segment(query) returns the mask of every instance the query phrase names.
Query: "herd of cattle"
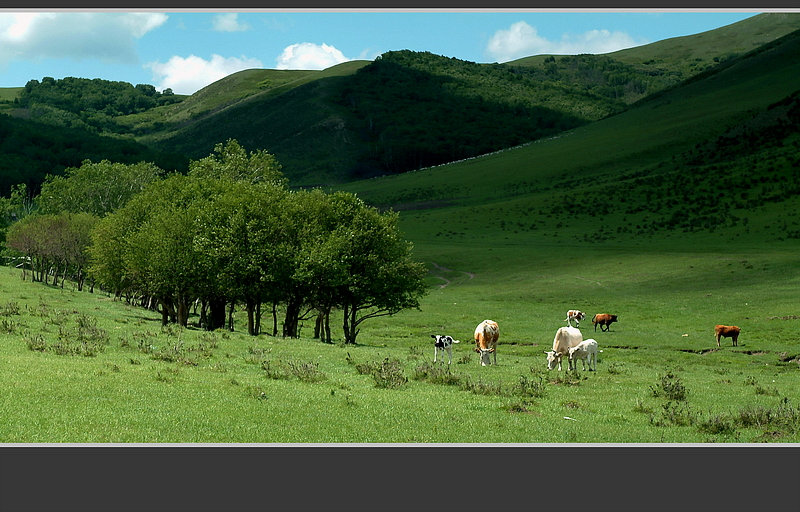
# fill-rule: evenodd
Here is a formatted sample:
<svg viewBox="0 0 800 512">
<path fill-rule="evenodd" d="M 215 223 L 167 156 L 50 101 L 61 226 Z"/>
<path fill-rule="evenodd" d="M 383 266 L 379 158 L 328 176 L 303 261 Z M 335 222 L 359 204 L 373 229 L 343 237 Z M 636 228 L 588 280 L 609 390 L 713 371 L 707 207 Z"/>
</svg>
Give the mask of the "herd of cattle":
<svg viewBox="0 0 800 512">
<path fill-rule="evenodd" d="M 567 357 L 569 370 L 577 370 L 577 361 L 581 360 L 584 371 L 588 363 L 589 371 L 596 370 L 597 355 L 599 351 L 597 341 L 593 339 L 584 340 L 581 332 L 578 328 L 580 321 L 586 318 L 586 314 L 578 310 L 568 310 L 566 320 L 568 326 L 559 328 L 555 335 L 551 351 L 545 351 L 548 370 L 556 368 L 561 372 L 563 358 Z M 499 334 L 499 328 L 497 322 L 486 319 L 477 326 L 474 333 L 475 350 L 480 356 L 480 365 L 485 366 L 491 364 L 490 357 L 492 355 L 493 363 L 497 365 L 496 350 Z M 452 345 L 461 342 L 448 335 L 431 335 L 434 340 L 434 363 L 447 352 L 449 365 L 452 361 Z M 715 338 L 719 347 L 721 337 L 732 338 L 733 345 L 737 347 L 740 328 L 736 326 L 715 325 Z M 617 315 L 607 314 L 596 314 L 592 319 L 595 333 L 599 324 L 602 333 L 610 330 L 610 325 L 618 320 Z M 575 327 L 571 326 L 574 320 Z"/>
</svg>

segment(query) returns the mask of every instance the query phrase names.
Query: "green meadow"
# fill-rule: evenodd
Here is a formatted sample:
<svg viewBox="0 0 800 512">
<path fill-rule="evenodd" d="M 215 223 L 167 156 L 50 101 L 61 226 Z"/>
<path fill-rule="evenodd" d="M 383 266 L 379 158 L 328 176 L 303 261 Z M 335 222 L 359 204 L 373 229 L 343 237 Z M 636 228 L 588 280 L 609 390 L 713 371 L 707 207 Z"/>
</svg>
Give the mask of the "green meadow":
<svg viewBox="0 0 800 512">
<path fill-rule="evenodd" d="M 159 315 L 98 294 L 23 282 L 20 270 L 3 268 L 0 279 L 0 333 L 2 443 L 614 443 L 797 442 L 800 438 L 800 348 L 797 343 L 797 246 L 776 249 L 643 251 L 624 247 L 580 248 L 537 246 L 428 246 L 419 248 L 419 257 L 430 264 L 430 291 L 420 310 L 367 322 L 356 346 L 322 343 L 312 338 L 313 325 L 306 325 L 299 339 L 160 327 Z M 589 313 L 581 326 L 584 337 L 597 339 L 601 352 L 596 372 L 546 371 L 545 354 L 568 309 L 576 307 Z M 470 338 L 475 326 L 486 317 L 498 321 L 501 333 L 496 366 L 480 367 Z M 449 334 L 462 342 L 454 346 L 452 365 L 433 364 L 433 333 Z M 718 322 L 742 327 L 738 347 L 725 338 L 718 350 L 712 332 Z M 590 317 L 602 311 L 620 315 L 609 332 L 593 331 Z"/>
</svg>

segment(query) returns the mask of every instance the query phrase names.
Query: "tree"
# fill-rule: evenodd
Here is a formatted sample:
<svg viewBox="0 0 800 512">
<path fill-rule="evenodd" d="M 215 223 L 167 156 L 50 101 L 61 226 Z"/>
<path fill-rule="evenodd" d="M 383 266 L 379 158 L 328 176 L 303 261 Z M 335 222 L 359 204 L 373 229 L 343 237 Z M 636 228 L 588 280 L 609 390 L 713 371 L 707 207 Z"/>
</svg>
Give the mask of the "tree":
<svg viewBox="0 0 800 512">
<path fill-rule="evenodd" d="M 419 307 L 419 300 L 426 292 L 424 277 L 426 273 L 425 267 L 411 258 L 412 245 L 401 237 L 397 224 L 398 216 L 395 212 L 381 213 L 364 203 L 354 195 L 340 192 L 330 197 L 334 225 L 328 233 L 322 232 L 307 244 L 303 259 L 298 269 L 298 275 L 314 286 L 313 295 L 318 303 L 334 304 L 343 310 L 343 332 L 346 344 L 355 344 L 362 323 L 371 318 L 395 314 L 405 309 Z"/>
<path fill-rule="evenodd" d="M 232 181 L 240 181 L 252 184 L 269 183 L 280 185 L 286 185 L 288 181 L 281 171 L 281 166 L 275 156 L 264 150 L 260 150 L 248 153 L 236 140 L 230 139 L 224 144 L 220 143 L 215 145 L 213 153 L 207 157 L 189 163 L 189 175 L 201 179 L 226 179 Z"/>
<path fill-rule="evenodd" d="M 101 217 L 121 207 L 149 184 L 162 178 L 164 171 L 152 163 L 142 162 L 133 164 L 113 163 L 107 160 L 93 163 L 89 160 L 84 160 L 79 168 L 67 168 L 62 176 L 47 175 L 36 202 L 43 213 L 76 212 L 85 212 Z"/>
</svg>

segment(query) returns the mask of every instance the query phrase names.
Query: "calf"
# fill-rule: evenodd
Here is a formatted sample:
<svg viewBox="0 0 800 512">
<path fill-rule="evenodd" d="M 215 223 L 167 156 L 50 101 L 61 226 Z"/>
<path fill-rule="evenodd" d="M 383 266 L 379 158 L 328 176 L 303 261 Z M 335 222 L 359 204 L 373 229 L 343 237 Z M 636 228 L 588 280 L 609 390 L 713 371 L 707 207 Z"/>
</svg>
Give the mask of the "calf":
<svg viewBox="0 0 800 512">
<path fill-rule="evenodd" d="M 581 320 L 585 319 L 586 315 L 582 312 L 578 310 L 569 310 L 567 313 L 567 318 L 563 321 L 566 321 L 570 327 L 572 326 L 571 321 L 575 320 L 576 323 L 575 326 L 578 327 Z"/>
<path fill-rule="evenodd" d="M 572 327 L 563 327 L 558 329 L 554 338 L 552 351 L 545 351 L 547 358 L 547 364 L 549 371 L 558 366 L 558 370 L 561 371 L 562 367 L 561 363 L 563 356 L 568 355 L 570 348 L 579 345 L 583 340 L 582 335 L 579 329 Z"/>
<path fill-rule="evenodd" d="M 569 368 L 577 371 L 577 364 L 576 360 L 579 359 L 582 361 L 583 369 L 586 370 L 587 358 L 589 361 L 589 371 L 596 371 L 596 364 L 598 349 L 598 345 L 595 339 L 588 339 L 583 341 L 579 345 L 569 348 Z"/>
<path fill-rule="evenodd" d="M 476 343 L 475 351 L 480 354 L 480 364 L 483 366 L 490 364 L 489 355 L 493 353 L 494 363 L 496 366 L 496 347 L 499 336 L 499 328 L 497 323 L 491 320 L 485 320 L 476 327 L 474 334 L 474 338 Z"/>
<path fill-rule="evenodd" d="M 609 331 L 611 323 L 618 322 L 617 315 L 607 314 L 596 314 L 592 320 L 594 327 L 595 333 L 599 324 L 602 331 L 600 332 L 604 331 L 603 326 L 606 326 L 605 331 Z"/>
<path fill-rule="evenodd" d="M 740 328 L 736 326 L 716 325 L 715 328 L 715 336 L 718 347 L 720 347 L 720 338 L 725 337 L 732 338 L 733 346 L 738 346 L 738 339 L 740 332 Z"/>
<path fill-rule="evenodd" d="M 431 337 L 435 339 L 434 350 L 435 348 L 435 353 L 433 362 L 436 363 L 439 353 L 446 351 L 448 355 L 448 364 L 451 364 L 452 358 L 452 344 L 461 342 L 458 340 L 454 340 L 451 336 L 447 335 L 431 335 Z M 441 359 L 443 362 L 443 355 Z"/>
</svg>

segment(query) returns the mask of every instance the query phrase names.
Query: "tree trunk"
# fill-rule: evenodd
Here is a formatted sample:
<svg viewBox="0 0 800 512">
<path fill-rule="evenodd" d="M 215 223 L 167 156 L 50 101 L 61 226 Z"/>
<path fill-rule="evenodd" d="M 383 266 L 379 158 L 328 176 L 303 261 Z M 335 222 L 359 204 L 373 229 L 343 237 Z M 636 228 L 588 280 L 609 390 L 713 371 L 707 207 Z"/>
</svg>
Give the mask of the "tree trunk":
<svg viewBox="0 0 800 512">
<path fill-rule="evenodd" d="M 343 323 L 343 327 L 345 342 L 347 344 L 355 344 L 357 335 L 359 331 L 356 327 L 356 321 L 357 307 L 347 304 L 344 306 Z"/>
<path fill-rule="evenodd" d="M 261 308 L 262 304 L 259 300 L 256 305 L 255 329 L 255 333 L 256 335 L 260 334 L 261 330 L 261 317 L 262 313 Z"/>
<path fill-rule="evenodd" d="M 228 327 L 229 331 L 233 332 L 234 330 L 234 309 L 235 305 L 232 301 L 229 305 L 228 314 Z"/>
<path fill-rule="evenodd" d="M 188 323 L 189 307 L 186 297 L 179 295 L 177 299 L 176 318 L 178 324 L 182 327 L 187 327 Z"/>
<path fill-rule="evenodd" d="M 204 299 L 201 302 L 200 312 L 199 325 L 202 329 L 210 330 L 208 326 L 208 315 L 207 317 L 208 301 Z"/>
<path fill-rule="evenodd" d="M 255 332 L 255 311 L 256 307 L 255 305 L 255 301 L 249 299 L 245 301 L 247 316 L 247 327 L 249 335 L 254 336 L 258 333 Z"/>
<path fill-rule="evenodd" d="M 291 298 L 287 303 L 286 308 L 286 312 L 283 329 L 283 337 L 298 338 L 298 327 L 300 314 L 302 305 L 300 301 Z"/>
<path fill-rule="evenodd" d="M 325 341 L 328 343 L 332 343 L 331 331 L 330 326 L 330 315 L 331 309 L 329 308 L 325 313 L 324 325 Z"/>
<path fill-rule="evenodd" d="M 277 306 L 277 302 L 273 302 L 272 305 L 272 313 L 273 323 L 272 336 L 277 336 L 278 330 L 278 323 Z"/>
<path fill-rule="evenodd" d="M 168 325 L 169 321 L 169 309 L 165 300 L 161 300 L 162 307 L 161 311 L 162 315 L 162 326 L 164 326 Z"/>
<path fill-rule="evenodd" d="M 208 325 L 207 329 L 211 331 L 224 328 L 226 324 L 226 308 L 227 302 L 223 297 L 223 299 L 215 297 L 209 300 L 209 312 Z"/>
<path fill-rule="evenodd" d="M 317 316 L 315 323 L 313 339 L 321 339 L 322 335 L 322 331 L 324 322 L 324 316 L 321 310 Z"/>
</svg>

